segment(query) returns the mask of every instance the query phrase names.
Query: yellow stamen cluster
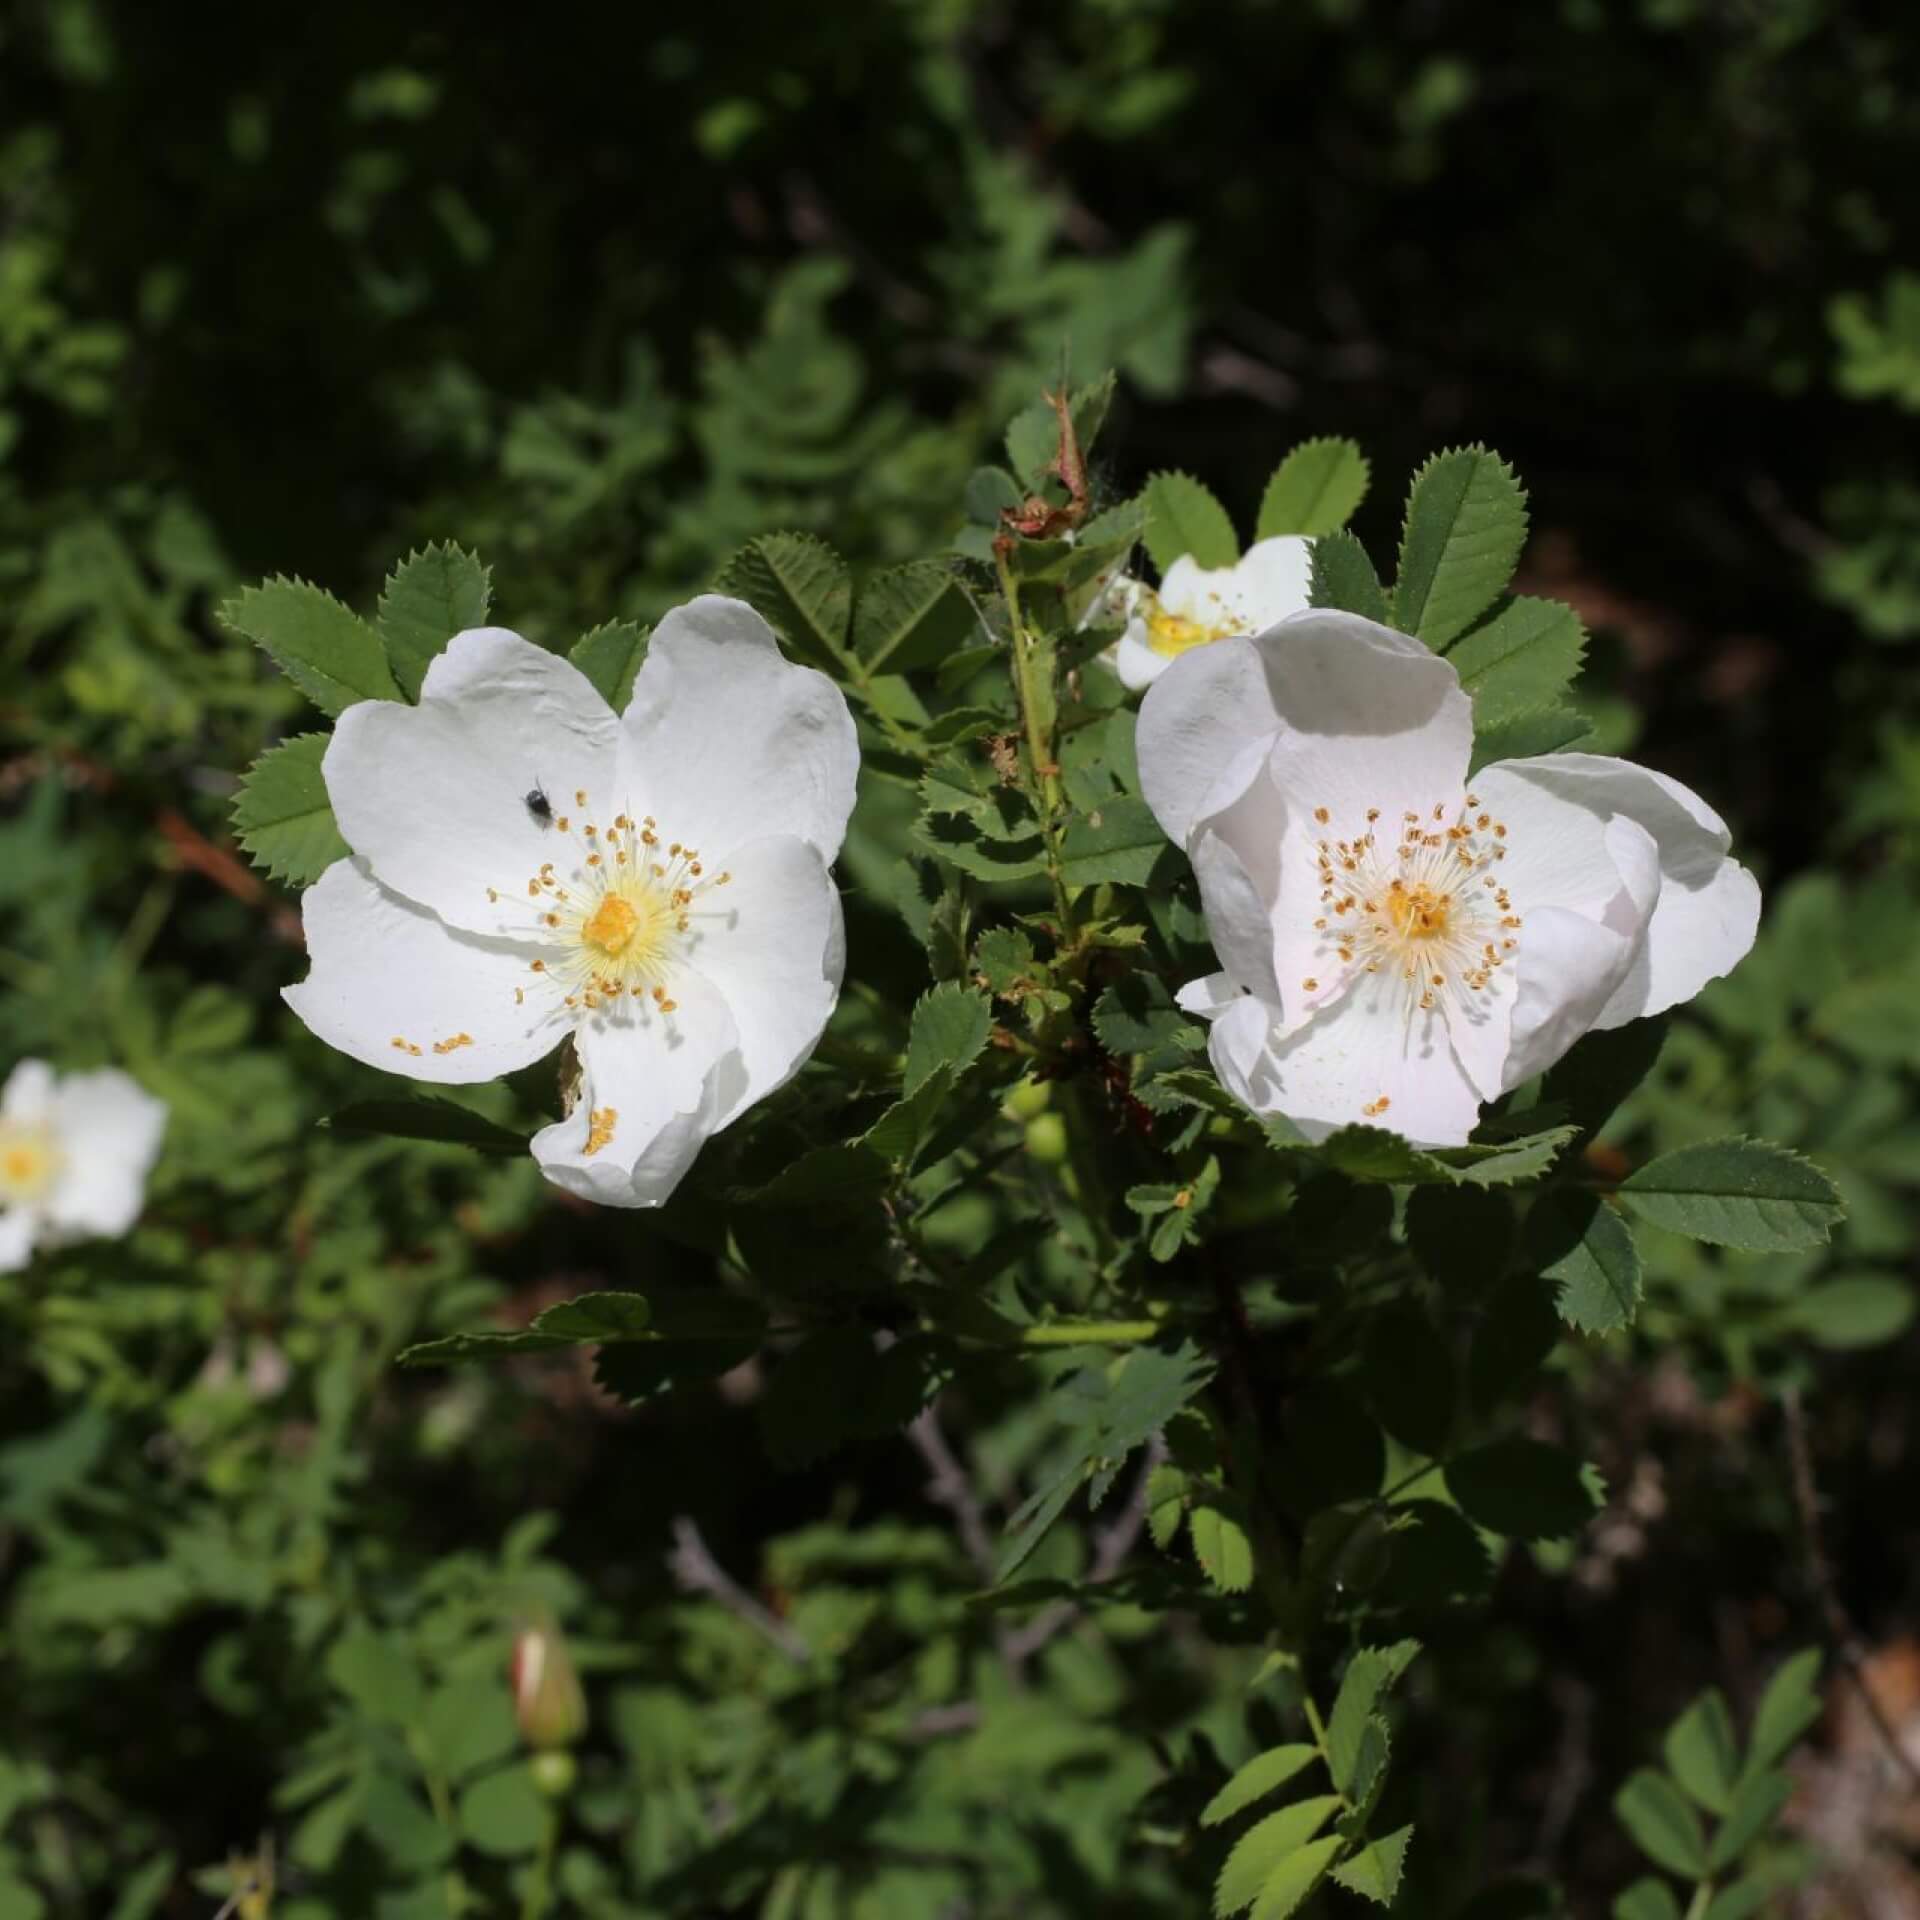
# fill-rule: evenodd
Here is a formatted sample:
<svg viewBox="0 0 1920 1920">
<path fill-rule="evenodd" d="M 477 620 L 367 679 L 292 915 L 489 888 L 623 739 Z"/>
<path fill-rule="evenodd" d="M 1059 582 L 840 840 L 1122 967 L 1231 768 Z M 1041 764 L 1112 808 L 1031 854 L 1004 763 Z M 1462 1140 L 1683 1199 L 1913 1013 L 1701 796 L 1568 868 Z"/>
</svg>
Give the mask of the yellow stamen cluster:
<svg viewBox="0 0 1920 1920">
<path fill-rule="evenodd" d="M 1315 842 L 1322 912 L 1312 926 L 1322 936 L 1318 952 L 1337 958 L 1343 971 L 1327 983 L 1337 988 L 1355 971 L 1391 977 L 1407 994 L 1409 1015 L 1447 1002 L 1465 1010 L 1515 954 L 1522 922 L 1495 870 L 1506 855 L 1507 830 L 1470 794 L 1452 811 L 1438 803 L 1428 816 L 1406 811 L 1390 845 L 1382 842 L 1379 807 L 1367 809 L 1364 830 L 1351 839 L 1320 839 Z M 1318 993 L 1322 980 L 1316 975 L 1300 982 L 1303 992 Z M 1328 807 L 1316 807 L 1312 817 L 1323 826 L 1332 819 Z M 1384 1095 L 1364 1110 L 1371 1118 L 1389 1105 Z"/>
<path fill-rule="evenodd" d="M 556 815 L 552 828 L 570 841 L 572 857 L 545 861 L 524 883 L 533 925 L 503 924 L 501 931 L 538 940 L 548 951 L 528 964 L 530 972 L 554 978 L 562 986 L 561 1007 L 574 1014 L 599 1013 L 632 1002 L 667 1016 L 678 1010 L 669 988 L 673 974 L 697 940 L 702 896 L 731 882 L 730 873 L 707 875 L 696 848 L 664 839 L 654 817 L 634 818 L 622 811 L 606 824 Z M 587 792 L 575 789 L 575 807 L 587 808 Z M 498 904 L 504 895 L 489 887 L 488 900 Z M 525 988 L 516 989 L 516 1005 L 525 1003 Z"/>
<path fill-rule="evenodd" d="M 19 1205 L 39 1200 L 52 1188 L 64 1161 L 57 1141 L 49 1128 L 17 1122 L 0 1122 L 0 1204 Z"/>
</svg>

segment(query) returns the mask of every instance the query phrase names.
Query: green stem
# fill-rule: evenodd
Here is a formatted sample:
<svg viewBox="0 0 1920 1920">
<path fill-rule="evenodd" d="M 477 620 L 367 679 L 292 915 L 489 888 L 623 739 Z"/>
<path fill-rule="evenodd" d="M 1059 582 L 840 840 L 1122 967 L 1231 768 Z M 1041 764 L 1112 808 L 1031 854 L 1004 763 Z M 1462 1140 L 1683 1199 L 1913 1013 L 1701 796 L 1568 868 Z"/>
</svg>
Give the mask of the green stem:
<svg viewBox="0 0 1920 1920">
<path fill-rule="evenodd" d="M 1710 1904 L 1715 1890 L 1713 1882 L 1709 1879 L 1698 1883 L 1686 1912 L 1685 1920 L 1703 1920 Z"/>
<path fill-rule="evenodd" d="M 1087 1345 L 1123 1346 L 1149 1343 L 1164 1331 L 1163 1323 L 1157 1319 L 1143 1318 L 1134 1320 L 1094 1321 L 1055 1321 L 1022 1328 L 1015 1344 L 1024 1347 L 1045 1347 Z"/>
<path fill-rule="evenodd" d="M 562 1804 L 558 1800 L 549 1802 L 539 1850 L 522 1908 L 521 1920 L 544 1920 L 551 1898 L 552 1868 L 563 1818 Z"/>
<path fill-rule="evenodd" d="M 456 1857 L 460 1838 L 458 1824 L 447 1782 L 431 1761 L 424 1744 L 415 1731 L 409 1729 L 406 1735 L 407 1746 L 419 1768 L 435 1818 L 453 1840 Z M 456 1868 L 450 1865 L 445 1877 L 445 1897 L 447 1911 L 452 1920 L 457 1920 L 466 1908 L 466 1888 Z"/>
<path fill-rule="evenodd" d="M 1004 555 L 997 555 L 997 569 L 1009 616 L 1014 678 L 1027 749 L 1029 798 L 1033 799 L 1045 846 L 1048 871 L 1060 924 L 1060 947 L 1066 953 L 1074 946 L 1074 919 L 1070 893 L 1063 876 L 1060 814 L 1064 806 L 1064 792 L 1055 755 L 1052 686 L 1042 684 L 1042 675 L 1051 676 L 1052 657 L 1050 648 L 1043 656 L 1036 637 L 1027 627 L 1020 612 L 1018 584 Z"/>
</svg>

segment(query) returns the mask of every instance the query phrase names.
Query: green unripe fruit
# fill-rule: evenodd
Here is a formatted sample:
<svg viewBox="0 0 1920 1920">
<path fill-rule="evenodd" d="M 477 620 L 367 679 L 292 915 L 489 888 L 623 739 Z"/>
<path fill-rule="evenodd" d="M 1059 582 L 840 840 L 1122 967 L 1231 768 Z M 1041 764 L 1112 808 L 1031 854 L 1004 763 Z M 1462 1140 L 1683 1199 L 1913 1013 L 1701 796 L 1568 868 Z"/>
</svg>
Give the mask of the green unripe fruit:
<svg viewBox="0 0 1920 1920">
<path fill-rule="evenodd" d="M 1051 1083 L 1029 1077 L 1021 1080 L 1010 1090 L 1003 1101 L 1002 1112 L 1009 1120 L 1030 1121 L 1049 1108 L 1053 1091 Z"/>
<path fill-rule="evenodd" d="M 1056 1165 L 1064 1161 L 1069 1150 L 1066 1124 L 1058 1113 L 1041 1112 L 1027 1124 L 1025 1144 L 1028 1153 L 1045 1164 Z"/>
<path fill-rule="evenodd" d="M 542 1795 L 553 1800 L 563 1799 L 571 1792 L 577 1777 L 577 1765 L 572 1754 L 564 1750 L 556 1749 L 536 1753 L 531 1759 L 530 1768 L 535 1785 Z"/>
</svg>

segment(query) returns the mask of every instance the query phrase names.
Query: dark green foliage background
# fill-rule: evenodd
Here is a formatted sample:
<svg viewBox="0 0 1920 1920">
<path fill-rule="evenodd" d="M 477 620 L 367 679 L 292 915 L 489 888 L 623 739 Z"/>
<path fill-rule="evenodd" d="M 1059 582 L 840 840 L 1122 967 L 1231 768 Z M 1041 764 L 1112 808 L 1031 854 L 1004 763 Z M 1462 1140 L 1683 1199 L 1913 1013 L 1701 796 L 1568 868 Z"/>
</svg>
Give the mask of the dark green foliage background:
<svg viewBox="0 0 1920 1920">
<path fill-rule="evenodd" d="M 1356 530 L 1389 554 L 1402 479 L 1436 446 L 1484 440 L 1526 475 L 1537 531 L 1522 584 L 1574 600 L 1595 634 L 1586 698 L 1602 737 L 1707 793 L 1768 885 L 1771 922 L 1749 967 L 1677 1023 L 1658 1072 L 1609 1139 L 1655 1148 L 1747 1129 L 1820 1156 L 1854 1215 L 1832 1255 L 1732 1260 L 1663 1240 L 1639 1330 L 1565 1356 L 1540 1402 L 1628 1505 L 1600 1543 L 1511 1553 L 1487 1604 L 1429 1624 L 1399 1750 L 1417 1911 L 1446 1912 L 1508 1871 L 1542 1870 L 1590 1912 L 1639 1871 L 1607 1805 L 1667 1722 L 1708 1681 L 1746 1707 L 1780 1654 L 1818 1636 L 1771 1388 L 1805 1386 L 1842 1592 L 1871 1638 L 1893 1633 L 1916 1606 L 1909 1271 L 1917 1215 L 1920 736 L 1908 649 L 1920 625 L 1920 203 L 1920 37 L 1891 10 L 1826 0 L 1552 0 L 1524 8 L 1286 0 L 711 4 L 691 10 L 257 9 L 17 0 L 0 21 L 0 1056 L 124 1062 L 174 1105 L 169 1157 L 143 1230 L 0 1289 L 0 1916 L 211 1912 L 188 1876 L 273 1833 L 298 1864 L 287 1915 L 444 1914 L 442 1792 L 480 1912 L 510 1911 L 526 1788 L 516 1772 L 480 1798 L 388 1721 L 380 1660 L 490 1704 L 455 1743 L 478 1779 L 506 1759 L 503 1621 L 537 1599 L 579 1637 L 596 1719 L 562 1887 L 578 1912 L 801 1917 L 1200 1913 L 1218 1858 L 1156 1847 L 1199 1803 L 1162 1742 L 1201 1726 L 1230 1766 L 1280 1736 L 1269 1708 L 1244 1709 L 1254 1629 L 1224 1601 L 1205 1640 L 1126 1605 L 1050 1642 L 1019 1679 L 919 1457 L 893 1436 L 770 1473 L 755 1406 L 701 1387 L 627 1414 L 569 1361 L 437 1374 L 392 1369 L 404 1344 L 599 1288 L 703 1278 L 699 1222 L 663 1233 L 558 1204 L 525 1162 L 313 1131 L 321 1115 L 389 1088 L 307 1037 L 276 999 L 302 966 L 280 893 L 220 859 L 234 777 L 312 711 L 211 616 L 239 584 L 286 571 L 368 607 L 396 555 L 454 537 L 493 564 L 496 617 L 550 643 L 675 604 L 759 533 L 819 532 L 862 568 L 939 549 L 1006 420 L 1061 366 L 1122 375 L 1097 478 L 1117 495 L 1164 466 L 1202 474 L 1245 524 L 1280 450 L 1321 432 L 1358 438 L 1380 477 Z M 1046 1449 L 1049 1373 L 1021 1364 L 974 1380 L 955 1424 L 1002 1515 Z M 826 1659 L 806 1670 L 726 1612 L 678 1595 L 666 1559 L 679 1514 Z M 848 908 L 856 971 L 904 1007 L 926 985 L 926 954 L 857 869 Z M 1077 1573 L 1099 1516 L 1048 1543 L 1047 1573 Z M 950 1744 L 922 1716 L 960 1698 L 993 1710 Z M 744 1812 L 723 1845 L 703 1842 L 717 1800 Z"/>
</svg>

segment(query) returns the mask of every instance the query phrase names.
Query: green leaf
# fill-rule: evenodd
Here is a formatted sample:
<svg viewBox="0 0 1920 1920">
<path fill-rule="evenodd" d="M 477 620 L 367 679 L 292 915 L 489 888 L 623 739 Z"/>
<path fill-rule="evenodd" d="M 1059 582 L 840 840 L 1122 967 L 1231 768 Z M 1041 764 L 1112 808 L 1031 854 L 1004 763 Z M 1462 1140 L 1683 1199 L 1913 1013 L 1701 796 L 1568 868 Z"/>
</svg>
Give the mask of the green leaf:
<svg viewBox="0 0 1920 1920">
<path fill-rule="evenodd" d="M 482 1777 L 459 1795 L 458 1820 L 464 1839 L 479 1851 L 500 1858 L 515 1858 L 535 1852 L 544 1831 L 549 1812 L 527 1762 L 519 1762 Z"/>
<path fill-rule="evenodd" d="M 1458 639 L 1446 655 L 1473 700 L 1476 732 L 1504 721 L 1514 721 L 1547 705 L 1570 684 L 1579 671 L 1585 648 L 1585 631 L 1574 609 L 1558 602 L 1523 596 L 1509 599 L 1494 614 Z"/>
<path fill-rule="evenodd" d="M 1780 1771 L 1762 1771 L 1744 1778 L 1732 1798 L 1727 1816 L 1714 1838 L 1708 1854 L 1708 1867 L 1715 1875 L 1731 1870 L 1792 1798 L 1793 1784 L 1789 1775 Z"/>
<path fill-rule="evenodd" d="M 1309 604 L 1313 607 L 1347 611 L 1382 624 L 1391 624 L 1392 605 L 1363 546 L 1351 532 L 1341 531 L 1315 539 L 1310 560 Z"/>
<path fill-rule="evenodd" d="M 1430 459 L 1414 478 L 1406 510 L 1394 597 L 1394 624 L 1442 651 L 1480 617 L 1504 591 L 1517 564 L 1527 531 L 1526 495 L 1506 463 L 1482 446 L 1445 452 Z"/>
<path fill-rule="evenodd" d="M 1683 1920 L 1677 1899 L 1668 1883 L 1653 1876 L 1646 1876 L 1636 1882 L 1616 1898 L 1612 1909 L 1614 1920 Z"/>
<path fill-rule="evenodd" d="M 852 647 L 872 672 L 903 672 L 936 665 L 980 635 L 980 618 L 946 566 L 922 559 L 872 575 L 861 587 L 853 607 Z"/>
<path fill-rule="evenodd" d="M 1143 538 L 1150 558 L 1163 576 L 1178 558 L 1189 556 L 1204 570 L 1231 566 L 1241 557 L 1238 540 L 1225 509 L 1201 482 L 1182 472 L 1164 471 L 1152 475 L 1145 493 L 1149 511 Z"/>
<path fill-rule="evenodd" d="M 231 811 L 237 838 L 250 857 L 272 877 L 302 887 L 313 884 L 333 861 L 350 856 L 350 850 L 339 832 L 320 766 L 331 736 L 313 732 L 288 739 L 263 753 L 243 777 Z"/>
<path fill-rule="evenodd" d="M 1058 413 L 1050 402 L 1043 399 L 1028 406 L 1009 424 L 1004 440 L 1016 477 L 1029 489 L 1035 488 L 1060 452 Z M 1068 403 L 1080 452 L 1084 458 L 1098 438 L 1116 385 L 1114 373 L 1110 372 L 1074 390 Z"/>
<path fill-rule="evenodd" d="M 1709 1902 L 1702 1920 L 1750 1920 L 1780 1888 L 1774 1876 L 1763 1871 L 1751 1875 L 1722 1890 Z"/>
<path fill-rule="evenodd" d="M 490 601 L 490 572 L 476 557 L 451 543 L 434 543 L 409 555 L 388 577 L 379 601 L 377 620 L 393 675 L 407 698 L 416 700 L 428 665 L 456 633 L 485 625 Z"/>
<path fill-rule="evenodd" d="M 1420 1651 L 1418 1641 L 1404 1640 L 1383 1648 L 1364 1648 L 1356 1652 L 1348 1664 L 1327 1723 L 1327 1759 L 1334 1783 L 1342 1793 L 1350 1793 L 1354 1786 L 1361 1755 L 1364 1731 L 1382 1695 L 1393 1685 Z"/>
<path fill-rule="evenodd" d="M 1329 1865 L 1346 1843 L 1343 1837 L 1337 1835 L 1319 1839 L 1290 1855 L 1268 1879 L 1252 1912 L 1251 1920 L 1287 1920 L 1310 1895 Z"/>
<path fill-rule="evenodd" d="M 1662 1747 L 1668 1770 L 1683 1789 L 1706 1811 L 1721 1816 L 1728 1812 L 1740 1773 L 1740 1745 L 1726 1701 L 1717 1689 L 1709 1689 L 1696 1698 L 1668 1730 Z"/>
<path fill-rule="evenodd" d="M 1147 1523 L 1149 1534 L 1157 1547 L 1164 1551 L 1168 1549 L 1186 1516 L 1190 1477 L 1182 1469 L 1164 1463 L 1155 1467 L 1149 1476 L 1146 1491 Z"/>
<path fill-rule="evenodd" d="M 413 1656 L 396 1637 L 384 1635 L 360 1621 L 349 1625 L 328 1651 L 325 1662 L 326 1678 L 368 1719 L 382 1725 L 409 1726 L 422 1712 L 425 1695 L 419 1668 Z"/>
<path fill-rule="evenodd" d="M 645 659 L 652 629 L 626 621 L 611 621 L 591 629 L 576 642 L 567 658 L 582 672 L 616 714 L 623 713 L 630 701 L 637 675 Z"/>
<path fill-rule="evenodd" d="M 258 644 L 323 712 L 336 716 L 350 705 L 366 699 L 400 700 L 403 696 L 391 672 L 380 635 L 334 597 L 305 581 L 277 576 L 258 587 L 246 589 L 219 608 L 220 623 Z"/>
<path fill-rule="evenodd" d="M 1199 1816 L 1202 1826 L 1219 1825 L 1285 1784 L 1318 1758 L 1318 1750 L 1310 1744 L 1294 1743 L 1270 1749 L 1240 1768 L 1210 1801 Z"/>
<path fill-rule="evenodd" d="M 854 1440 L 876 1438 L 909 1423 L 919 1413 L 937 1384 L 936 1347 L 926 1336 L 912 1336 L 881 1352 L 867 1328 L 850 1325 L 817 1329 L 773 1365 L 756 1410 L 768 1456 L 784 1472 L 808 1466 Z"/>
<path fill-rule="evenodd" d="M 1822 1347 L 1839 1350 L 1876 1346 L 1897 1337 L 1914 1320 L 1916 1301 L 1911 1284 L 1887 1274 L 1857 1274 L 1820 1283 L 1794 1299 L 1780 1317 L 1780 1324 L 1801 1332 Z"/>
<path fill-rule="evenodd" d="M 1125 1459 L 1206 1386 L 1216 1363 L 1189 1340 L 1174 1346 L 1134 1348 L 1113 1370 L 1088 1368 L 1054 1402 L 1073 1428 L 1072 1451 L 1065 1464 L 1012 1514 L 1000 1547 L 996 1579 L 1003 1582 L 1023 1563 L 1058 1518 L 1080 1486 L 1090 1481 L 1095 1501 L 1111 1485 Z"/>
<path fill-rule="evenodd" d="M 1255 1571 L 1252 1545 L 1242 1520 L 1223 1496 L 1203 1497 L 1194 1506 L 1189 1517 L 1189 1532 L 1197 1561 L 1213 1588 L 1226 1593 L 1242 1593 L 1250 1589 Z"/>
<path fill-rule="evenodd" d="M 1362 1344 L 1362 1374 L 1370 1403 L 1382 1426 L 1402 1444 L 1435 1459 L 1445 1450 L 1453 1421 L 1455 1394 L 1454 1368 L 1448 1347 L 1419 1302 L 1405 1297 L 1381 1309 L 1368 1321 Z"/>
<path fill-rule="evenodd" d="M 1070 820 L 1062 840 L 1061 875 L 1069 886 L 1084 887 L 1102 883 L 1143 885 L 1169 842 L 1145 801 L 1135 796 L 1119 795 L 1103 803 L 1097 812 Z"/>
<path fill-rule="evenodd" d="M 937 1071 L 944 1069 L 954 1078 L 977 1058 L 986 1045 L 992 1026 L 991 1004 L 986 996 L 969 985 L 949 981 L 933 988 L 917 1002 L 912 1013 L 903 1090 L 911 1097 Z"/>
<path fill-rule="evenodd" d="M 1546 1192 L 1528 1215 L 1526 1231 L 1528 1252 L 1542 1277 L 1555 1285 L 1561 1318 L 1580 1331 L 1599 1334 L 1631 1324 L 1637 1311 L 1642 1283 L 1641 1263 L 1631 1232 L 1618 1213 L 1595 1195 L 1562 1188 Z"/>
<path fill-rule="evenodd" d="M 1326 536 L 1344 527 L 1367 493 L 1370 466 L 1355 442 L 1340 438 L 1311 439 L 1294 448 L 1275 471 L 1263 494 L 1256 526 L 1256 541 L 1280 535 Z"/>
<path fill-rule="evenodd" d="M 1331 1877 L 1337 1883 L 1383 1906 L 1390 1906 L 1397 1896 L 1403 1872 L 1405 1857 L 1413 1830 L 1409 1825 L 1370 1843 L 1334 1869 Z"/>
<path fill-rule="evenodd" d="M 1590 1519 L 1598 1504 L 1577 1459 L 1563 1449 L 1516 1435 L 1474 1449 L 1447 1464 L 1444 1474 L 1450 1491 L 1468 1517 L 1494 1533 L 1527 1540 L 1566 1538 L 1578 1532 Z"/>
<path fill-rule="evenodd" d="M 529 1151 L 529 1138 L 490 1121 L 449 1100 L 423 1094 L 415 1097 L 358 1102 L 325 1117 L 319 1124 L 335 1132 L 409 1139 L 464 1146 L 483 1152 L 517 1157 Z"/>
<path fill-rule="evenodd" d="M 1822 1662 L 1821 1650 L 1808 1647 L 1785 1661 L 1770 1681 L 1755 1712 L 1749 1734 L 1746 1773 L 1750 1777 L 1773 1767 L 1822 1712 L 1821 1700 L 1815 1684 Z"/>
<path fill-rule="evenodd" d="M 1272 1878 L 1289 1859 L 1307 1845 L 1341 1806 L 1338 1795 L 1320 1795 L 1292 1803 L 1261 1820 L 1242 1836 L 1231 1851 L 1216 1882 L 1212 1909 L 1219 1920 L 1240 1912 L 1262 1896 Z M 1335 1839 L 1329 1851 L 1337 1851 L 1339 1842 Z"/>
<path fill-rule="evenodd" d="M 1326 1165 L 1352 1178 L 1398 1185 L 1422 1184 L 1495 1186 L 1533 1178 L 1546 1171 L 1575 1131 L 1568 1127 L 1550 1129 L 1516 1140 L 1434 1150 L 1414 1147 L 1401 1136 L 1370 1125 L 1350 1125 L 1337 1130 L 1315 1148 L 1267 1129 L 1270 1142 L 1284 1152 L 1312 1151 Z"/>
<path fill-rule="evenodd" d="M 1592 732 L 1592 724 L 1585 715 L 1571 708 L 1551 703 L 1477 726 L 1470 764 L 1470 778 L 1486 766 L 1556 752 L 1580 742 Z"/>
<path fill-rule="evenodd" d="M 604 1291 L 587 1293 L 544 1309 L 524 1330 L 460 1332 L 409 1347 L 399 1354 L 398 1363 L 407 1366 L 440 1365 L 460 1360 L 546 1352 L 574 1345 L 669 1337 L 654 1328 L 650 1304 L 644 1296 L 633 1292 Z"/>
<path fill-rule="evenodd" d="M 970 475 L 963 492 L 963 504 L 969 520 L 976 525 L 992 530 L 998 530 L 1001 512 L 1019 508 L 1023 502 L 1022 492 L 1012 475 L 999 466 L 981 466 Z"/>
<path fill-rule="evenodd" d="M 1698 1817 L 1666 1775 L 1647 1767 L 1633 1773 L 1615 1796 L 1614 1811 L 1642 1851 L 1658 1865 L 1687 1879 L 1700 1880 L 1708 1874 L 1707 1851 Z"/>
<path fill-rule="evenodd" d="M 1531 1380 L 1558 1341 L 1560 1329 L 1549 1288 L 1532 1274 L 1511 1274 L 1494 1291 L 1474 1335 L 1469 1360 L 1469 1395 L 1474 1408 L 1483 1414 Z"/>
<path fill-rule="evenodd" d="M 1658 1157 L 1623 1180 L 1619 1191 L 1638 1215 L 1654 1225 L 1704 1241 L 1761 1252 L 1794 1251 L 1822 1245 L 1845 1214 L 1838 1193 L 1826 1175 L 1799 1154 L 1770 1143 L 1734 1137 L 1684 1147 Z"/>
<path fill-rule="evenodd" d="M 1544 1102 L 1566 1108 L 1569 1119 L 1584 1133 L 1595 1133 L 1656 1065 L 1670 1024 L 1665 1015 L 1634 1020 L 1617 1029 L 1586 1034 L 1547 1074 L 1540 1094 Z"/>
<path fill-rule="evenodd" d="M 852 581 L 846 564 L 827 544 L 809 535 L 781 532 L 752 541 L 728 561 L 715 582 L 717 591 L 738 597 L 754 607 L 800 657 L 832 671 L 844 667 L 853 596 Z"/>
<path fill-rule="evenodd" d="M 1205 1040 L 1196 1024 L 1172 1002 L 1164 983 L 1151 974 L 1137 972 L 1123 976 L 1107 988 L 1095 1004 L 1091 1022 L 1102 1046 L 1113 1055 L 1153 1054 L 1166 1049 L 1187 1050 L 1192 1036 Z"/>
</svg>

